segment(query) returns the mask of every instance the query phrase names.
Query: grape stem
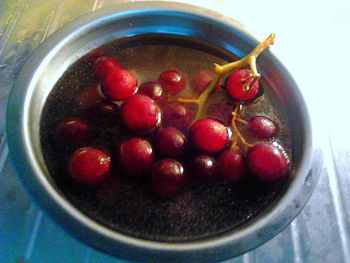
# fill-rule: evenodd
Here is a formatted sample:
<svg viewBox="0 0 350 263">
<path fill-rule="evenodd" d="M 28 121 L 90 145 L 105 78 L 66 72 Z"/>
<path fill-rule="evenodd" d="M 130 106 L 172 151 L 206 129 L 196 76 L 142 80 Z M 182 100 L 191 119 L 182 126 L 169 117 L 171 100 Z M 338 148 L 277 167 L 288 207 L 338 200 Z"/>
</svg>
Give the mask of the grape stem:
<svg viewBox="0 0 350 263">
<path fill-rule="evenodd" d="M 198 105 L 198 107 L 194 121 L 195 121 L 203 117 L 205 110 L 205 104 L 207 99 L 214 89 L 218 81 L 220 76 L 217 74 L 215 74 L 213 78 L 213 79 L 208 86 L 202 93 L 199 97 L 198 99 L 191 99 L 179 98 L 178 100 L 179 102 L 190 103 L 194 103 Z"/>
<path fill-rule="evenodd" d="M 249 124 L 247 123 L 249 122 L 241 118 L 237 117 L 236 116 L 236 121 L 237 121 L 245 125 Z"/>
<path fill-rule="evenodd" d="M 239 138 L 235 137 L 234 138 L 231 145 L 231 149 L 234 149 L 239 147 L 238 144 L 238 139 Z"/>
<path fill-rule="evenodd" d="M 232 119 L 231 126 L 233 130 L 235 133 L 236 138 L 240 140 L 242 143 L 244 145 L 249 148 L 253 147 L 254 145 L 247 142 L 243 135 L 240 132 L 237 126 L 236 121 L 244 121 L 246 125 L 247 123 L 248 122 L 244 120 L 238 117 L 237 118 L 237 113 L 236 111 L 238 108 L 236 110 L 232 112 Z M 236 147 L 236 143 L 235 143 L 230 147 L 234 148 Z"/>
<path fill-rule="evenodd" d="M 260 53 L 266 49 L 270 45 L 274 44 L 275 38 L 275 34 L 271 33 L 268 38 L 263 41 L 257 46 L 245 57 L 240 60 L 221 66 L 217 64 L 214 64 L 214 69 L 217 74 L 226 74 L 233 70 L 249 65 L 252 73 L 248 78 L 244 80 L 245 84 L 244 89 L 246 93 L 240 102 L 238 107 L 232 112 L 232 116 L 231 127 L 235 133 L 235 137 L 233 142 L 231 148 L 237 148 L 237 141 L 240 140 L 243 145 L 250 148 L 254 146 L 245 140 L 244 136 L 240 132 L 237 126 L 236 121 L 246 125 L 249 123 L 247 121 L 242 119 L 237 116 L 237 112 L 242 104 L 245 98 L 249 93 L 251 89 L 255 84 L 255 82 L 259 80 L 261 76 L 257 70 L 256 64 L 256 60 Z M 251 79 L 251 83 L 249 83 L 248 79 Z"/>
<path fill-rule="evenodd" d="M 223 65 L 223 66 L 217 65 L 219 64 L 214 63 L 214 71 L 221 76 L 227 74 L 232 71 L 236 69 L 242 68 L 248 65 L 249 65 L 250 68 L 252 73 L 252 77 L 256 78 L 260 78 L 261 77 L 260 73 L 258 73 L 256 64 L 256 60 L 259 55 L 269 46 L 274 44 L 275 38 L 275 34 L 271 33 L 268 38 L 261 42 L 247 55 L 243 58 L 237 61 Z"/>
<path fill-rule="evenodd" d="M 268 38 L 267 38 L 256 46 L 250 53 L 240 60 L 229 63 L 222 66 L 214 63 L 214 76 L 212 80 L 204 92 L 200 95 L 198 99 L 191 99 L 179 98 L 177 101 L 187 103 L 193 103 L 198 105 L 197 112 L 193 122 L 201 118 L 205 115 L 205 107 L 207 99 L 214 89 L 218 82 L 221 76 L 225 75 L 234 70 L 249 65 L 252 73 L 250 77 L 248 77 L 252 79 L 252 85 L 246 85 L 245 89 L 249 92 L 250 89 L 261 76 L 257 71 L 256 60 L 259 55 L 268 47 L 274 43 L 275 39 L 275 34 L 271 33 Z"/>
</svg>

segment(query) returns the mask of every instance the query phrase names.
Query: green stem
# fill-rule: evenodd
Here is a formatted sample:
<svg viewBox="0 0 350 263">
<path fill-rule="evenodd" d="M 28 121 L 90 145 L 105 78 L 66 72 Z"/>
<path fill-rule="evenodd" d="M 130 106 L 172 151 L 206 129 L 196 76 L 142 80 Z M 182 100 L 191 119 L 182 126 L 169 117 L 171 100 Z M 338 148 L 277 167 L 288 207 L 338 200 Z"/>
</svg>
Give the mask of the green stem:
<svg viewBox="0 0 350 263">
<path fill-rule="evenodd" d="M 256 78 L 257 78 L 261 77 L 257 70 L 256 65 L 256 60 L 259 55 L 267 48 L 271 45 L 274 44 L 275 38 L 275 34 L 271 33 L 268 38 L 261 42 L 247 55 L 243 58 L 237 61 L 230 63 L 221 66 L 215 63 L 214 66 L 214 70 L 217 74 L 222 75 L 228 74 L 230 72 L 239 68 L 249 65 L 252 72 L 252 76 Z"/>
<path fill-rule="evenodd" d="M 201 118 L 205 115 L 205 105 L 208 98 L 214 89 L 219 80 L 221 76 L 225 75 L 236 69 L 249 65 L 252 73 L 250 77 L 254 79 L 252 85 L 247 85 L 246 89 L 248 91 L 245 96 L 248 94 L 250 89 L 254 84 L 260 77 L 258 70 L 257 72 L 256 61 L 257 57 L 267 48 L 274 43 L 275 39 L 275 34 L 272 33 L 263 41 L 256 46 L 248 55 L 241 59 L 232 63 L 228 63 L 222 66 L 214 63 L 214 75 L 213 79 L 209 85 L 205 90 L 199 97 L 198 99 L 191 99 L 179 98 L 178 101 L 186 103 L 193 103 L 198 104 L 198 108 L 194 121 L 195 121 Z M 234 123 L 232 126 L 236 130 L 238 130 Z M 243 137 L 241 135 L 241 141 L 245 142 Z M 245 143 L 248 145 L 250 143 Z"/>
<path fill-rule="evenodd" d="M 198 107 L 196 115 L 194 121 L 195 121 L 203 117 L 205 112 L 204 113 L 205 106 L 207 99 L 214 89 L 218 81 L 220 76 L 217 74 L 215 74 L 212 81 L 202 94 L 199 96 L 198 101 Z"/>
<path fill-rule="evenodd" d="M 236 111 L 233 111 L 232 114 L 233 115 L 231 125 L 232 129 L 235 133 L 234 134 L 241 142 L 242 144 L 248 148 L 254 147 L 253 146 L 253 144 L 248 143 L 242 134 L 240 132 L 236 124 L 237 117 L 238 118 L 240 119 L 237 115 Z"/>
</svg>

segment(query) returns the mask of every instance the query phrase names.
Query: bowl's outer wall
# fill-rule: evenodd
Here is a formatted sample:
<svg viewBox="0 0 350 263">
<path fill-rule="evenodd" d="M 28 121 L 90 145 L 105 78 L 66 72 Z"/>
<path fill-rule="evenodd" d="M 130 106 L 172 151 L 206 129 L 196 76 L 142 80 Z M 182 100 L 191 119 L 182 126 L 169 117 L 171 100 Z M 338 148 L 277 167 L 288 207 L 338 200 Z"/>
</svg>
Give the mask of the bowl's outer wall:
<svg viewBox="0 0 350 263">
<path fill-rule="evenodd" d="M 194 262 L 215 261 L 233 257 L 259 245 L 278 233 L 299 213 L 311 194 L 319 173 L 321 157 L 314 147 L 308 111 L 297 85 L 282 64 L 268 50 L 259 59 L 259 65 L 272 94 L 279 98 L 277 106 L 283 106 L 283 111 L 290 127 L 294 145 L 293 154 L 296 158 L 294 170 L 296 175 L 284 196 L 275 204 L 274 209 L 263 215 L 245 228 L 211 239 L 180 244 L 170 243 L 161 243 L 136 239 L 110 231 L 83 215 L 57 192 L 46 175 L 47 171 L 40 151 L 39 130 L 40 113 L 50 90 L 69 65 L 89 51 L 116 38 L 151 33 L 165 33 L 193 37 L 224 48 L 239 56 L 248 53 L 257 42 L 234 21 L 223 17 L 216 13 L 200 8 L 181 4 L 161 2 L 138 2 L 122 4 L 87 15 L 75 21 L 52 36 L 38 48 L 24 66 L 17 80 L 9 101 L 7 121 L 7 135 L 11 156 L 21 180 L 35 200 L 55 219 L 74 235 L 85 242 L 108 253 L 131 260 L 164 261 L 189 261 Z M 278 90 L 278 86 L 284 86 L 283 90 Z"/>
</svg>

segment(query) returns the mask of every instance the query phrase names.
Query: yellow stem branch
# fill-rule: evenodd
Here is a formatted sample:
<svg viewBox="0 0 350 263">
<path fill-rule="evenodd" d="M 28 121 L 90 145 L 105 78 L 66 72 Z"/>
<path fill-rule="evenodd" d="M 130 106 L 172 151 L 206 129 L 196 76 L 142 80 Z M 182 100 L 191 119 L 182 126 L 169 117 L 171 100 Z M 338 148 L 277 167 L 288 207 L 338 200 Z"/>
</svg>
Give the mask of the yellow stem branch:
<svg viewBox="0 0 350 263">
<path fill-rule="evenodd" d="M 237 121 L 243 124 L 247 125 L 248 123 L 249 122 L 245 120 L 240 118 L 236 118 L 236 122 Z"/>
<path fill-rule="evenodd" d="M 267 38 L 256 46 L 248 55 L 241 59 L 237 61 L 221 66 L 215 63 L 214 64 L 214 70 L 215 74 L 211 82 L 198 99 L 191 99 L 179 98 L 178 101 L 186 103 L 194 103 L 198 105 L 197 113 L 193 121 L 195 121 L 203 117 L 205 112 L 204 113 L 205 106 L 207 99 L 214 89 L 221 76 L 226 74 L 233 70 L 249 65 L 252 72 L 250 78 L 254 79 L 253 83 L 259 79 L 261 74 L 257 71 L 256 62 L 257 57 L 269 46 L 273 44 L 275 39 L 275 34 L 271 33 L 268 38 Z M 239 132 L 236 126 L 235 121 L 235 114 L 232 120 L 232 124 L 233 128 L 237 130 L 241 141 L 249 146 L 250 144 L 246 142 Z M 248 80 L 246 88 L 248 92 L 253 85 L 249 85 Z M 238 108 L 234 111 L 237 112 Z"/>
<path fill-rule="evenodd" d="M 254 145 L 249 143 L 249 141 L 248 143 L 240 132 L 236 124 L 237 114 L 235 111 L 233 112 L 232 113 L 233 116 L 231 124 L 232 128 L 235 133 L 235 137 L 236 135 L 238 139 L 239 138 L 242 143 L 247 147 L 249 147 L 249 148 L 254 146 Z"/>
<path fill-rule="evenodd" d="M 179 103 L 180 102 L 189 103 L 199 104 L 199 99 L 190 99 L 182 98 L 178 98 Z"/>
<path fill-rule="evenodd" d="M 219 79 L 219 75 L 217 74 L 215 74 L 212 81 L 211 82 L 204 92 L 199 96 L 198 101 L 198 107 L 196 115 L 194 120 L 197 120 L 203 117 L 204 113 L 204 110 L 206 102 L 207 99 L 214 89 Z"/>
<path fill-rule="evenodd" d="M 268 38 L 261 42 L 247 55 L 243 58 L 237 61 L 230 63 L 221 66 L 215 63 L 214 66 L 214 71 L 221 76 L 226 74 L 236 69 L 249 65 L 252 72 L 252 77 L 256 78 L 260 78 L 260 75 L 257 70 L 256 64 L 256 60 L 259 55 L 268 47 L 273 44 L 274 44 L 275 38 L 275 34 L 271 33 Z"/>
<path fill-rule="evenodd" d="M 237 137 L 235 137 L 232 142 L 231 147 L 231 149 L 234 149 L 239 146 L 238 145 Z"/>
</svg>

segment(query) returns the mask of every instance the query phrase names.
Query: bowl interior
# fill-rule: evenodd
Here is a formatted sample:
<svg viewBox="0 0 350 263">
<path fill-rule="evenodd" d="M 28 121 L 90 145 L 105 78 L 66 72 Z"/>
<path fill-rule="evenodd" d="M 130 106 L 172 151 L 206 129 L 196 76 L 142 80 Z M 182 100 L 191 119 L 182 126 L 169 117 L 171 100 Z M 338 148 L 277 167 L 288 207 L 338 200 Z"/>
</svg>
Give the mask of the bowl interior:
<svg viewBox="0 0 350 263">
<path fill-rule="evenodd" d="M 218 203 L 228 203 L 224 206 L 229 210 L 232 197 L 224 194 L 218 195 L 223 188 L 219 185 L 212 189 L 201 188 L 196 195 L 200 213 L 195 221 L 205 223 L 197 226 L 200 233 L 191 225 L 190 229 L 186 229 L 186 222 L 178 227 L 176 219 L 183 218 L 182 210 L 177 216 L 167 215 L 169 224 L 162 226 L 160 221 L 158 232 L 150 228 L 147 233 L 139 227 L 140 221 L 147 225 L 147 220 L 153 221 L 153 213 L 162 212 L 168 204 L 156 204 L 157 209 L 150 211 L 147 217 L 135 218 L 128 222 L 128 227 L 116 227 L 94 217 L 87 201 L 80 210 L 80 204 L 63 194 L 47 168 L 43 154 L 40 139 L 40 124 L 44 107 L 51 90 L 68 67 L 88 52 L 113 40 L 153 34 L 167 36 L 173 39 L 181 39 L 183 45 L 191 46 L 195 43 L 206 43 L 202 46 L 206 52 L 212 52 L 223 59 L 245 56 L 258 42 L 242 30 L 234 21 L 228 20 L 204 10 L 165 3 L 158 3 L 156 9 L 146 3 L 138 3 L 134 5 L 121 5 L 112 10 L 105 10 L 80 19 L 72 25 L 56 34 L 39 48 L 23 69 L 10 102 L 9 123 L 8 128 L 18 132 L 8 133 L 11 151 L 19 154 L 12 154 L 22 178 L 35 197 L 59 221 L 83 240 L 105 251 L 128 258 L 141 259 L 140 255 L 159 256 L 158 252 L 167 251 L 168 260 L 173 253 L 181 251 L 188 256 L 196 256 L 184 251 L 206 251 L 206 248 L 216 248 L 218 253 L 210 253 L 212 257 L 218 255 L 216 259 L 241 253 L 263 242 L 281 230 L 300 210 L 311 192 L 301 192 L 306 177 L 309 171 L 311 140 L 310 127 L 306 106 L 295 82 L 287 71 L 274 55 L 267 50 L 259 57 L 258 65 L 263 76 L 263 86 L 288 125 L 291 134 L 293 163 L 290 178 L 283 189 L 266 202 L 258 206 L 265 208 L 250 220 L 230 221 L 228 216 L 224 221 L 220 221 L 207 231 L 208 223 L 214 223 L 215 213 L 211 217 L 212 222 L 206 222 L 205 217 L 214 211 L 212 206 Z M 186 210 L 186 195 L 170 205 Z M 130 196 L 130 210 L 140 209 L 140 215 L 147 206 L 141 205 L 133 208 L 133 203 L 138 196 Z M 178 246 L 168 244 L 192 241 L 191 246 Z M 19 126 L 10 119 L 21 119 Z M 290 205 L 293 200 L 301 203 L 297 206 Z M 239 211 L 226 210 L 230 213 L 237 215 Z M 132 254 L 135 249 L 140 252 L 139 256 Z M 151 244 L 147 240 L 156 241 Z M 116 251 L 116 243 L 120 247 Z M 202 197 L 208 198 L 203 202 Z M 195 243 L 200 239 L 201 243 Z"/>
<path fill-rule="evenodd" d="M 74 98 L 78 96 L 80 91 L 94 82 L 91 64 L 84 57 L 70 67 L 63 78 L 59 79 L 54 89 L 49 96 L 42 113 L 41 128 L 41 149 L 55 189 L 71 202 L 81 211 L 98 222 L 114 230 L 131 236 L 150 240 L 178 242 L 189 241 L 216 236 L 245 225 L 256 216 L 262 213 L 277 200 L 286 188 L 286 182 L 280 182 L 276 184 L 263 184 L 252 179 L 239 183 L 218 182 L 207 184 L 201 184 L 189 185 L 183 192 L 174 198 L 162 199 L 150 194 L 147 188 L 147 177 L 139 182 L 131 182 L 118 175 L 118 168 L 115 169 L 114 176 L 97 188 L 89 188 L 80 185 L 69 179 L 66 170 L 66 164 L 73 151 L 58 148 L 54 132 L 57 125 L 61 120 L 78 116 L 79 112 L 74 111 L 75 105 Z M 212 63 L 206 61 L 208 56 L 214 56 L 211 60 L 221 64 L 236 59 L 235 55 L 217 47 L 208 45 L 193 38 L 162 34 L 151 34 L 119 39 L 98 48 L 105 54 L 119 57 L 125 61 L 124 66 L 132 62 L 131 68 L 137 72 L 149 67 L 164 67 L 168 64 L 187 72 L 194 67 L 194 61 L 203 61 L 199 67 L 211 67 Z M 102 139 L 95 142 L 95 147 L 101 147 L 113 155 L 120 144 L 120 134 L 115 135 L 115 128 L 105 128 L 101 135 Z M 155 75 L 150 78 L 150 72 L 145 80 L 155 79 L 166 68 L 155 70 Z M 289 133 L 280 121 L 280 134 L 287 137 Z M 263 100 L 259 99 L 259 108 L 266 107 L 266 94 Z M 190 173 L 187 166 L 188 176 L 192 177 Z M 110 140 L 114 141 L 111 146 Z M 164 56 L 168 57 L 162 60 Z"/>
</svg>

